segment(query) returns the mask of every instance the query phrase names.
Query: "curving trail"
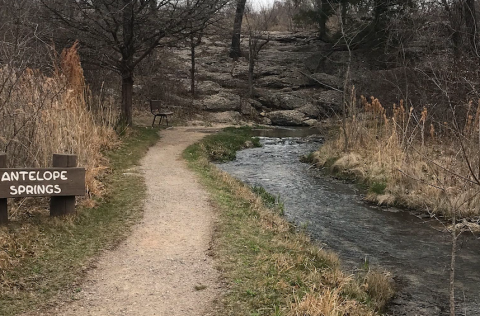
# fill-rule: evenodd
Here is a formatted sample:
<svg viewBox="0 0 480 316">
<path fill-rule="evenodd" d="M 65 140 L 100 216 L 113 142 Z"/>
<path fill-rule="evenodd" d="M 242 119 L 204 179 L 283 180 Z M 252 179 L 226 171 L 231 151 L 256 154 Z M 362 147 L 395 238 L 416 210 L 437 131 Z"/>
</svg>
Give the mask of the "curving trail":
<svg viewBox="0 0 480 316">
<path fill-rule="evenodd" d="M 133 233 L 116 249 L 103 253 L 95 267 L 89 272 L 80 292 L 76 296 L 74 301 L 64 303 L 48 311 L 27 314 L 30 315 L 93 315 L 97 316 L 116 315 L 161 316 L 208 315 L 212 303 L 220 292 L 219 277 L 211 259 L 207 254 L 212 237 L 214 218 L 214 213 L 208 201 L 208 195 L 197 182 L 196 177 L 187 167 L 181 156 L 182 151 L 189 145 L 206 135 L 187 128 L 176 128 L 163 131 L 161 140 L 151 149 L 143 160 L 141 169 L 145 176 L 148 192 L 143 220 L 134 228 Z"/>
</svg>

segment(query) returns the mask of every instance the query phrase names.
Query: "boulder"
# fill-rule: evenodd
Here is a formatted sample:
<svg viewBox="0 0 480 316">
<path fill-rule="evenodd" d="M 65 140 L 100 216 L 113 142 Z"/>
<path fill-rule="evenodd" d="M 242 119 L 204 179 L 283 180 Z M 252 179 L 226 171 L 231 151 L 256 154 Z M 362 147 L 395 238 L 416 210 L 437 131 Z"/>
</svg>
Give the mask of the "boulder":
<svg viewBox="0 0 480 316">
<path fill-rule="evenodd" d="M 239 112 L 233 111 L 225 111 L 227 112 L 210 113 L 206 115 L 206 117 L 209 122 L 216 123 L 231 123 L 235 124 L 240 122 L 242 118 L 242 116 Z"/>
<path fill-rule="evenodd" d="M 240 96 L 232 93 L 228 93 L 222 91 L 222 92 L 207 97 L 201 101 L 204 110 L 212 112 L 216 112 L 235 111 L 239 109 L 241 105 L 241 100 Z"/>
<path fill-rule="evenodd" d="M 323 112 L 316 106 L 310 103 L 307 103 L 306 105 L 302 107 L 297 109 L 299 112 L 303 113 L 307 116 L 311 118 L 318 118 Z"/>
<path fill-rule="evenodd" d="M 288 126 L 309 126 L 305 122 L 308 118 L 302 113 L 298 111 L 294 110 L 285 110 L 281 111 L 274 111 L 266 114 L 271 121 L 273 125 Z"/>
<path fill-rule="evenodd" d="M 290 73 L 280 75 L 272 75 L 263 77 L 259 77 L 259 78 L 255 80 L 255 85 L 259 87 L 274 89 L 281 89 L 291 87 L 300 88 L 298 87 L 310 85 L 309 79 L 302 75 Z"/>
<path fill-rule="evenodd" d="M 257 97 L 258 101 L 268 108 L 272 109 L 287 110 L 291 110 L 295 109 L 300 108 L 308 104 L 308 101 L 302 97 L 289 92 L 270 93 L 264 90 L 261 92 L 256 94 L 259 96 Z"/>
<path fill-rule="evenodd" d="M 197 85 L 196 89 L 199 94 L 204 95 L 211 95 L 219 93 L 222 89 L 222 88 L 218 83 L 211 81 L 199 81 Z"/>
<path fill-rule="evenodd" d="M 261 124 L 266 125 L 272 125 L 272 121 L 267 117 L 262 117 L 261 120 Z"/>
<path fill-rule="evenodd" d="M 248 99 L 249 104 L 257 110 L 263 110 L 263 106 L 262 103 L 256 100 L 252 99 Z"/>
<path fill-rule="evenodd" d="M 317 120 L 313 119 L 308 119 L 304 121 L 304 125 L 312 127 L 317 127 L 319 126 L 319 122 Z"/>
<path fill-rule="evenodd" d="M 337 89 L 342 89 L 343 84 L 342 79 L 336 76 L 331 75 L 324 73 L 315 73 L 310 75 L 311 80 L 310 84 L 315 85 L 319 85 L 325 88 L 331 87 Z"/>
<path fill-rule="evenodd" d="M 198 73 L 197 78 L 198 81 L 206 80 L 209 81 L 217 82 L 221 87 L 229 89 L 244 88 L 248 87 L 248 85 L 243 79 L 237 78 L 232 77 L 228 70 L 224 70 L 224 73 L 222 69 L 218 69 L 217 72 L 214 70 L 208 70 L 201 72 L 203 73 Z"/>
<path fill-rule="evenodd" d="M 324 91 L 318 94 L 318 95 L 315 102 L 324 112 L 328 112 L 339 113 L 342 111 L 342 107 L 343 93 L 338 91 L 330 90 L 326 91 Z"/>
<path fill-rule="evenodd" d="M 249 99 L 245 100 L 242 100 L 241 103 L 240 112 L 242 115 L 249 116 L 254 116 L 258 114 L 258 113 L 254 106 L 252 106 L 252 102 L 257 102 L 257 101 Z"/>
</svg>

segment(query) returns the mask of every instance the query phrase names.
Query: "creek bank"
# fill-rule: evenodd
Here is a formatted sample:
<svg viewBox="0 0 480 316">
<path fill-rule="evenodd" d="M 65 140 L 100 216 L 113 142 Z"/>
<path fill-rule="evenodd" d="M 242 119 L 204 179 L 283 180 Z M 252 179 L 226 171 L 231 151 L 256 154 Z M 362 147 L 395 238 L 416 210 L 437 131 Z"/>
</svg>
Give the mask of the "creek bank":
<svg viewBox="0 0 480 316">
<path fill-rule="evenodd" d="M 373 165 L 376 163 L 354 152 L 344 153 L 332 152 L 328 150 L 324 150 L 321 148 L 309 154 L 309 162 L 326 174 L 333 177 L 350 181 L 359 185 L 364 189 L 365 193 L 364 201 L 383 207 L 396 207 L 407 210 L 418 217 L 436 219 L 445 224 L 444 231 L 448 231 L 452 227 L 450 223 L 451 215 L 437 205 L 440 201 L 427 201 L 424 197 L 425 193 L 421 191 L 403 189 L 396 187 L 392 183 L 391 174 L 385 171 L 387 167 L 381 168 Z M 467 216 L 463 216 L 459 211 L 457 223 L 457 229 L 476 234 L 480 233 L 480 228 L 478 214 Z M 331 140 L 327 140 L 327 146 L 331 145 Z M 407 175 L 403 175 L 404 178 L 411 179 Z"/>
<path fill-rule="evenodd" d="M 338 253 L 346 268 L 355 271 L 359 266 L 370 265 L 383 267 L 392 273 L 398 288 L 387 315 L 426 315 L 439 316 L 448 315 L 448 281 L 450 245 L 450 235 L 440 232 L 442 225 L 434 220 L 422 219 L 394 208 L 382 208 L 366 205 L 359 195 L 359 189 L 354 186 L 326 177 L 318 170 L 298 161 L 299 156 L 307 154 L 318 148 L 318 143 L 298 141 L 294 138 L 267 138 L 260 138 L 264 147 L 248 149 L 238 152 L 236 161 L 218 165 L 223 170 L 251 186 L 261 186 L 274 196 L 280 196 L 287 219 L 301 227 L 305 227 L 309 234 L 325 247 Z M 480 278 L 478 267 L 480 257 L 478 253 L 479 241 L 471 236 L 462 235 L 459 242 L 462 246 L 457 255 L 457 293 L 463 293 L 464 297 L 457 296 L 458 309 L 473 315 L 480 314 L 480 302 L 478 297 Z"/>
<path fill-rule="evenodd" d="M 262 310 L 272 313 L 292 316 L 302 314 L 313 315 L 317 314 L 328 315 L 335 313 L 355 315 L 380 315 L 373 310 L 381 310 L 392 294 L 389 279 L 384 273 L 368 270 L 357 271 L 356 277 L 349 276 L 341 271 L 339 262 L 335 255 L 318 247 L 306 235 L 296 232 L 295 228 L 278 214 L 278 209 L 268 209 L 261 197 L 253 193 L 251 188 L 220 171 L 208 160 L 217 157 L 225 157 L 236 158 L 231 153 L 231 149 L 244 147 L 239 144 L 256 141 L 249 136 L 251 129 L 243 128 L 235 130 L 229 129 L 216 135 L 209 135 L 200 143 L 189 147 L 184 154 L 191 167 L 199 173 L 210 192 L 219 212 L 219 219 L 212 249 L 229 290 L 222 299 L 216 315 L 250 315 Z M 311 137 L 313 142 L 321 141 L 320 138 Z M 269 133 L 271 130 L 251 131 Z M 237 139 L 230 143 L 236 133 Z M 261 195 L 263 190 L 256 190 Z M 271 196 L 266 198 L 272 200 Z"/>
</svg>

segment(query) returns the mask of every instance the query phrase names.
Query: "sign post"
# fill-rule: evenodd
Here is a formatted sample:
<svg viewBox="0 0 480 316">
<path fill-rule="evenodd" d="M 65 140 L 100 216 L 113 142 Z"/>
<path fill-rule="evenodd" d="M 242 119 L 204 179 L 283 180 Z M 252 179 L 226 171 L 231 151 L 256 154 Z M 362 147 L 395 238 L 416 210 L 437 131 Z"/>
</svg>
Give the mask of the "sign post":
<svg viewBox="0 0 480 316">
<path fill-rule="evenodd" d="M 75 196 L 62 196 L 56 197 L 52 196 L 50 203 L 50 216 L 60 216 L 75 213 Z M 77 155 L 71 155 L 53 154 L 53 167 L 57 167 L 70 168 L 77 167 Z"/>
<path fill-rule="evenodd" d="M 0 198 L 0 225 L 6 224 L 8 221 L 8 214 L 7 199 L 5 198 Z M 0 152 L 0 168 L 6 168 L 6 154 Z"/>
<path fill-rule="evenodd" d="M 77 168 L 77 156 L 73 155 L 65 155 L 55 154 L 53 157 L 53 168 L 46 168 L 42 169 L 32 168 L 5 168 L 6 156 L 0 154 L 0 223 L 6 223 L 8 219 L 7 205 L 6 202 L 7 198 L 30 197 L 39 197 L 46 196 L 51 197 L 50 206 L 50 216 L 60 216 L 75 213 L 75 196 L 81 196 L 85 195 L 85 168 Z"/>
</svg>

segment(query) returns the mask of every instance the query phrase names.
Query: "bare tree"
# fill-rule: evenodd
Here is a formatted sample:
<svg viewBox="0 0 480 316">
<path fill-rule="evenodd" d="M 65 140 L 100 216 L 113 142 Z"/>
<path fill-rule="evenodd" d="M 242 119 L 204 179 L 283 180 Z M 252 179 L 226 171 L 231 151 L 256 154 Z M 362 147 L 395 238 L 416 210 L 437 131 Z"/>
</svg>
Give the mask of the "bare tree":
<svg viewBox="0 0 480 316">
<path fill-rule="evenodd" d="M 260 52 L 270 41 L 268 30 L 275 19 L 276 11 L 263 8 L 258 12 L 250 12 L 247 15 L 248 39 L 248 44 L 249 52 L 247 58 L 249 64 L 248 71 L 248 78 L 249 94 L 252 98 L 254 94 L 254 74 L 256 62 L 258 59 Z"/>
<path fill-rule="evenodd" d="M 202 0 L 194 1 L 189 5 L 179 0 L 167 0 L 163 1 L 149 0 L 40 0 L 51 13 L 55 22 L 62 27 L 66 37 L 79 40 L 83 51 L 90 58 L 90 62 L 115 71 L 121 75 L 122 85 L 121 124 L 132 125 L 132 99 L 135 68 L 157 47 L 189 37 L 193 33 L 204 28 L 209 19 L 225 4 L 227 0 Z"/>
<path fill-rule="evenodd" d="M 246 4 L 246 0 L 237 0 L 237 3 L 234 23 L 233 30 L 232 38 L 232 42 L 229 56 L 235 60 L 236 60 L 242 56 L 241 47 L 240 48 L 241 31 L 243 18 Z"/>
</svg>

